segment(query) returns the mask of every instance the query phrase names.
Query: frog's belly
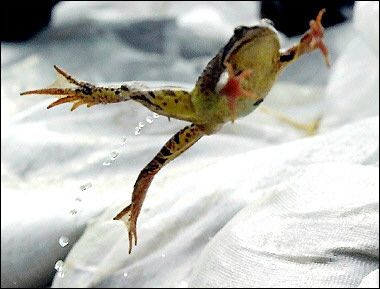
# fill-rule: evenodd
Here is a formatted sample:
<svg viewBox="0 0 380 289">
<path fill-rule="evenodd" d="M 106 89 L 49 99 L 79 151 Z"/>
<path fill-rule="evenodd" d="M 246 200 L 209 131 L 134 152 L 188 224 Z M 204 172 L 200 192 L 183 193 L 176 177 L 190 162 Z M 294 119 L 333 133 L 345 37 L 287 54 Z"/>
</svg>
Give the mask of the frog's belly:
<svg viewBox="0 0 380 289">
<path fill-rule="evenodd" d="M 246 98 L 239 98 L 236 103 L 235 113 L 228 104 L 227 98 L 219 96 L 219 101 L 213 101 L 213 105 L 206 105 L 202 107 L 199 111 L 201 116 L 205 123 L 213 123 L 215 124 L 220 123 L 224 123 L 230 121 L 233 117 L 238 118 L 243 117 L 249 114 L 255 110 L 259 105 L 262 101 L 255 100 Z"/>
<path fill-rule="evenodd" d="M 263 100 L 264 99 L 255 100 L 244 98 L 246 99 L 241 99 L 241 100 L 237 102 L 237 106 L 236 114 L 238 118 L 243 117 L 249 114 L 255 110 L 261 103 Z"/>
</svg>

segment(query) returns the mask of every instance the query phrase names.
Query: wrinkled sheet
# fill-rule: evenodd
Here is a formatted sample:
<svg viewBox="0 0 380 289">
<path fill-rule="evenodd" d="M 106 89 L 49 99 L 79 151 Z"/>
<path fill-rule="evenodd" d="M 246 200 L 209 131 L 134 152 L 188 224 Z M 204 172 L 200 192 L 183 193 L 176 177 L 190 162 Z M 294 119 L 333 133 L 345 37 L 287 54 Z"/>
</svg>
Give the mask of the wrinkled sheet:
<svg viewBox="0 0 380 289">
<path fill-rule="evenodd" d="M 151 86 L 171 80 L 189 88 L 209 58 L 228 38 L 236 24 L 252 24 L 250 9 L 257 12 L 257 4 L 237 3 L 168 4 L 161 6 L 148 2 L 160 16 L 155 21 L 149 13 L 143 21 L 135 16 L 141 7 L 136 3 L 121 11 L 118 3 L 68 3 L 60 4 L 54 12 L 53 26 L 25 46 L 2 43 L 2 286 L 44 286 L 55 274 L 54 265 L 58 259 L 65 259 L 64 274 L 55 275 L 54 287 L 78 286 L 83 287 L 150 287 L 223 286 L 224 278 L 231 277 L 231 286 L 249 284 L 252 276 L 265 276 L 278 263 L 286 273 L 271 276 L 271 286 L 281 286 L 286 279 L 294 286 L 319 286 L 322 279 L 313 279 L 301 284 L 300 276 L 306 268 L 297 245 L 290 257 L 303 262 L 285 261 L 266 247 L 262 240 L 257 241 L 266 254 L 257 254 L 257 250 L 247 250 L 247 242 L 251 243 L 250 233 L 258 230 L 254 225 L 244 228 L 247 234 L 235 248 L 228 240 L 236 240 L 236 232 L 230 229 L 235 225 L 254 222 L 261 212 L 271 213 L 283 208 L 267 220 L 274 229 L 267 238 L 269 245 L 282 240 L 288 246 L 297 243 L 275 226 L 282 214 L 291 214 L 311 197 L 327 208 L 325 214 L 346 212 L 348 224 L 359 224 L 364 214 L 367 221 L 356 234 L 343 229 L 339 222 L 331 222 L 329 230 L 334 230 L 343 237 L 360 235 L 360 242 L 346 243 L 366 256 L 348 253 L 330 238 L 326 241 L 325 251 L 312 244 L 307 248 L 312 257 L 320 253 L 317 259 L 307 259 L 306 264 L 324 272 L 326 286 L 358 286 L 363 278 L 363 284 L 376 284 L 376 275 L 370 272 L 378 267 L 378 224 L 372 218 L 378 210 L 378 201 L 373 194 L 378 188 L 378 100 L 379 96 L 378 55 L 378 29 L 378 4 L 362 3 L 356 6 L 354 23 L 348 23 L 326 31 L 334 65 L 328 73 L 317 53 L 302 59 L 283 74 L 264 103 L 304 123 L 323 115 L 320 136 L 309 138 L 273 117 L 258 111 L 232 125 L 228 123 L 217 135 L 203 138 L 185 154 L 162 170 L 151 187 L 139 221 L 139 244 L 129 257 L 126 229 L 122 224 L 111 220 L 115 213 L 129 202 L 131 190 L 138 173 L 168 138 L 185 125 L 183 122 L 158 118 L 150 124 L 144 119 L 152 114 L 143 107 L 133 103 L 79 109 L 71 114 L 66 105 L 48 111 L 44 108 L 51 101 L 37 97 L 20 98 L 17 93 L 24 89 L 44 86 L 53 80 L 52 64 L 58 64 L 77 77 L 96 82 L 105 82 L 143 79 Z M 145 51 L 143 46 L 150 38 L 139 37 L 139 30 L 144 26 L 158 29 L 167 38 Z M 220 261 L 227 247 L 232 260 L 242 264 L 253 259 L 265 265 L 259 269 L 238 267 Z M 361 197 L 352 189 L 346 201 L 340 194 L 344 188 L 355 188 L 366 193 Z M 337 198 L 331 206 L 323 197 L 332 187 Z M 323 177 L 330 182 L 322 185 L 315 179 L 316 170 L 327 172 Z M 59 236 L 69 236 L 70 244 L 62 249 L 58 243 Z M 110 166 L 102 166 L 103 162 L 109 160 L 111 151 L 120 154 Z M 270 196 L 290 196 L 282 202 L 270 202 Z M 140 136 L 133 135 L 138 122 L 144 123 Z M 317 237 L 318 218 L 310 218 L 316 222 L 315 231 L 310 232 L 310 240 Z M 345 172 L 352 177 L 348 186 L 339 171 Z M 91 182 L 92 187 L 82 192 L 80 186 Z M 349 216 L 359 209 L 358 220 Z M 282 39 L 285 46 L 295 40 Z M 303 186 L 308 188 L 306 196 L 301 193 Z M 317 266 L 327 260 L 331 266 Z M 130 23 L 121 27 L 125 16 Z M 327 252 L 337 252 L 337 256 L 328 256 Z M 88 41 L 77 41 L 81 36 Z M 369 13 L 375 17 L 362 17 Z M 256 202 L 261 198 L 268 202 Z"/>
<path fill-rule="evenodd" d="M 378 268 L 379 223 L 378 212 L 379 195 L 378 168 L 335 162 L 310 162 L 308 166 L 303 166 L 295 171 L 278 185 L 266 190 L 257 190 L 253 201 L 236 215 L 227 225 L 222 228 L 211 242 L 205 248 L 194 267 L 190 282 L 190 287 L 266 288 L 281 287 L 291 288 L 300 287 L 308 288 L 313 287 L 322 288 L 357 287 L 365 276 Z"/>
</svg>

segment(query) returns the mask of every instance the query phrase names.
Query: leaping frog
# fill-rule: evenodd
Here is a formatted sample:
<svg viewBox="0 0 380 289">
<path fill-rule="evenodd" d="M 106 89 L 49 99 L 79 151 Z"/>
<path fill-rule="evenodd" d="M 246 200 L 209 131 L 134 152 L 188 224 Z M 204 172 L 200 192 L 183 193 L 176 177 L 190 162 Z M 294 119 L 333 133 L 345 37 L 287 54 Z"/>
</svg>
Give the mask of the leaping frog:
<svg viewBox="0 0 380 289">
<path fill-rule="evenodd" d="M 129 235 L 129 254 L 133 246 L 137 244 L 137 235 L 136 224 L 149 187 L 155 175 L 169 162 L 176 158 L 188 149 L 204 136 L 214 134 L 225 124 L 230 121 L 234 121 L 254 111 L 262 102 L 270 90 L 279 74 L 290 64 L 306 54 L 319 48 L 327 65 L 330 65 L 328 50 L 323 39 L 324 29 L 320 21 L 325 10 L 321 10 L 315 20 L 310 20 L 310 29 L 303 35 L 298 43 L 285 50 L 280 49 L 280 42 L 276 31 L 272 25 L 267 21 L 252 27 L 240 26 L 235 29 L 233 35 L 228 42 L 207 65 L 197 80 L 194 88 L 190 91 L 179 88 L 164 88 L 153 89 L 137 87 L 125 84 L 115 88 L 99 86 L 86 82 L 77 80 L 55 65 L 58 77 L 56 82 L 47 88 L 23 92 L 22 95 L 31 94 L 46 94 L 58 97 L 48 108 L 67 103 L 73 103 L 71 110 L 85 104 L 89 107 L 99 104 L 115 103 L 132 100 L 138 102 L 157 114 L 185 121 L 192 123 L 175 134 L 162 148 L 158 153 L 144 168 L 140 173 L 133 188 L 131 203 L 115 216 L 113 220 L 123 220 L 127 226 Z"/>
</svg>

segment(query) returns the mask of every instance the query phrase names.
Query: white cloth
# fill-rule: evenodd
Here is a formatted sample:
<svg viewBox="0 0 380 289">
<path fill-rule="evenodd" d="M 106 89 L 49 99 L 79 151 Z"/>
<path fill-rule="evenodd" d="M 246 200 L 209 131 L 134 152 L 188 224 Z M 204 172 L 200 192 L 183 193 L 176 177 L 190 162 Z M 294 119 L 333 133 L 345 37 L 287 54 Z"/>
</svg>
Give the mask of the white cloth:
<svg viewBox="0 0 380 289">
<path fill-rule="evenodd" d="M 364 277 L 361 283 L 360 282 L 359 288 L 379 288 L 379 269 L 372 271 L 371 273 Z"/>
<path fill-rule="evenodd" d="M 154 183 L 139 220 L 139 243 L 132 254 L 128 255 L 128 240 L 124 225 L 110 220 L 121 206 L 112 207 L 95 223 L 90 226 L 66 258 L 65 278 L 55 277 L 54 286 L 114 287 L 173 287 L 189 285 L 197 287 L 207 286 L 248 285 L 253 272 L 243 271 L 236 265 L 241 258 L 242 265 L 251 261 L 251 252 L 239 244 L 233 245 L 235 231 L 230 231 L 231 225 L 225 226 L 235 214 L 247 206 L 236 218 L 241 222 L 239 226 L 241 233 L 247 235 L 246 242 L 258 229 L 253 226 L 256 211 L 264 210 L 267 215 L 273 214 L 272 222 L 265 224 L 268 231 L 266 239 L 269 245 L 279 242 L 289 250 L 293 249 L 294 258 L 302 265 L 303 254 L 316 256 L 309 261 L 316 266 L 330 257 L 332 264 L 338 258 L 348 269 L 342 273 L 341 283 L 339 278 L 330 284 L 358 284 L 361 278 L 377 266 L 375 252 L 378 248 L 378 198 L 378 168 L 372 167 L 378 156 L 378 116 L 342 128 L 329 134 L 272 147 L 265 148 L 230 157 L 197 170 L 190 168 L 181 175 L 171 175 L 170 181 L 162 180 Z M 307 207 L 305 203 L 309 203 L 310 219 L 293 224 L 295 230 L 306 224 L 320 225 L 312 230 L 305 243 L 310 245 L 302 251 L 292 247 L 296 240 L 289 240 L 292 236 L 302 242 L 302 236 L 288 234 L 274 221 L 287 214 L 296 216 L 297 208 Z M 326 257 L 323 252 L 313 251 L 313 236 L 317 244 L 327 236 L 318 234 L 318 228 L 322 228 L 326 217 L 316 209 L 322 202 L 325 207 L 325 215 L 347 214 L 351 228 L 356 224 L 359 228 L 352 231 L 341 228 L 343 222 L 334 216 L 327 228 L 335 238 L 326 240 L 325 251 L 332 250 Z M 349 246 L 371 256 L 367 266 L 361 267 L 361 256 L 353 255 L 351 263 L 344 263 L 344 249 Z M 275 278 L 274 272 L 268 279 L 268 272 L 255 268 L 260 280 L 272 279 L 271 285 L 281 286 L 283 279 Z M 235 258 L 235 262 L 216 266 L 214 260 L 231 253 L 230 258 Z M 352 243 L 334 243 L 338 238 L 353 237 Z M 354 280 L 350 280 L 350 270 L 361 269 Z M 270 256 L 270 250 L 256 262 L 265 262 Z M 222 283 L 229 278 L 237 279 L 236 283 Z M 205 245 L 211 241 L 203 256 L 199 259 Z M 327 274 L 333 274 L 328 267 L 323 267 Z M 283 268 L 284 272 L 292 269 L 290 260 L 289 267 Z M 317 280 L 310 280 L 308 284 L 319 284 Z M 352 164 L 360 164 L 368 166 L 362 168 Z M 302 190 L 308 188 L 308 182 L 310 186 L 303 196 Z M 292 227 L 290 216 L 287 226 Z M 332 194 L 329 199 L 324 198 L 328 193 Z M 316 172 L 320 172 L 320 179 L 315 176 Z M 318 223 L 320 214 L 324 219 Z M 359 226 L 365 218 L 367 223 Z M 283 207 L 283 211 L 275 212 Z M 249 212 L 249 218 L 244 219 Z M 355 267 L 355 257 L 358 261 Z M 347 188 L 343 185 L 346 180 Z M 224 270 L 227 265 L 232 266 Z"/>
<path fill-rule="evenodd" d="M 264 288 L 283 287 L 324 288 L 357 287 L 365 276 L 373 270 L 378 269 L 379 247 L 379 195 L 378 168 L 357 165 L 336 163 L 320 163 L 304 167 L 282 183 L 267 190 L 258 192 L 254 201 L 235 216 L 206 247 L 194 268 L 190 283 L 190 287 Z"/>
</svg>

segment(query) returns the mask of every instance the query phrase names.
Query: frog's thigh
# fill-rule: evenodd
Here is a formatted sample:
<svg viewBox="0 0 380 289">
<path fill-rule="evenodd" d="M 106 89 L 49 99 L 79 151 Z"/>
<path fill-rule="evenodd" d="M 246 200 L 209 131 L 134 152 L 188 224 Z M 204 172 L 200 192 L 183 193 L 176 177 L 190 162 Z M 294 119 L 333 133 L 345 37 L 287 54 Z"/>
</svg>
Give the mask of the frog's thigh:
<svg viewBox="0 0 380 289">
<path fill-rule="evenodd" d="M 191 122 L 198 123 L 198 119 L 193 106 L 191 99 L 191 95 L 187 90 L 183 90 L 160 89 L 141 93 L 137 92 L 131 95 L 131 100 L 132 99 L 142 104 L 149 109 L 161 115 Z"/>
</svg>

